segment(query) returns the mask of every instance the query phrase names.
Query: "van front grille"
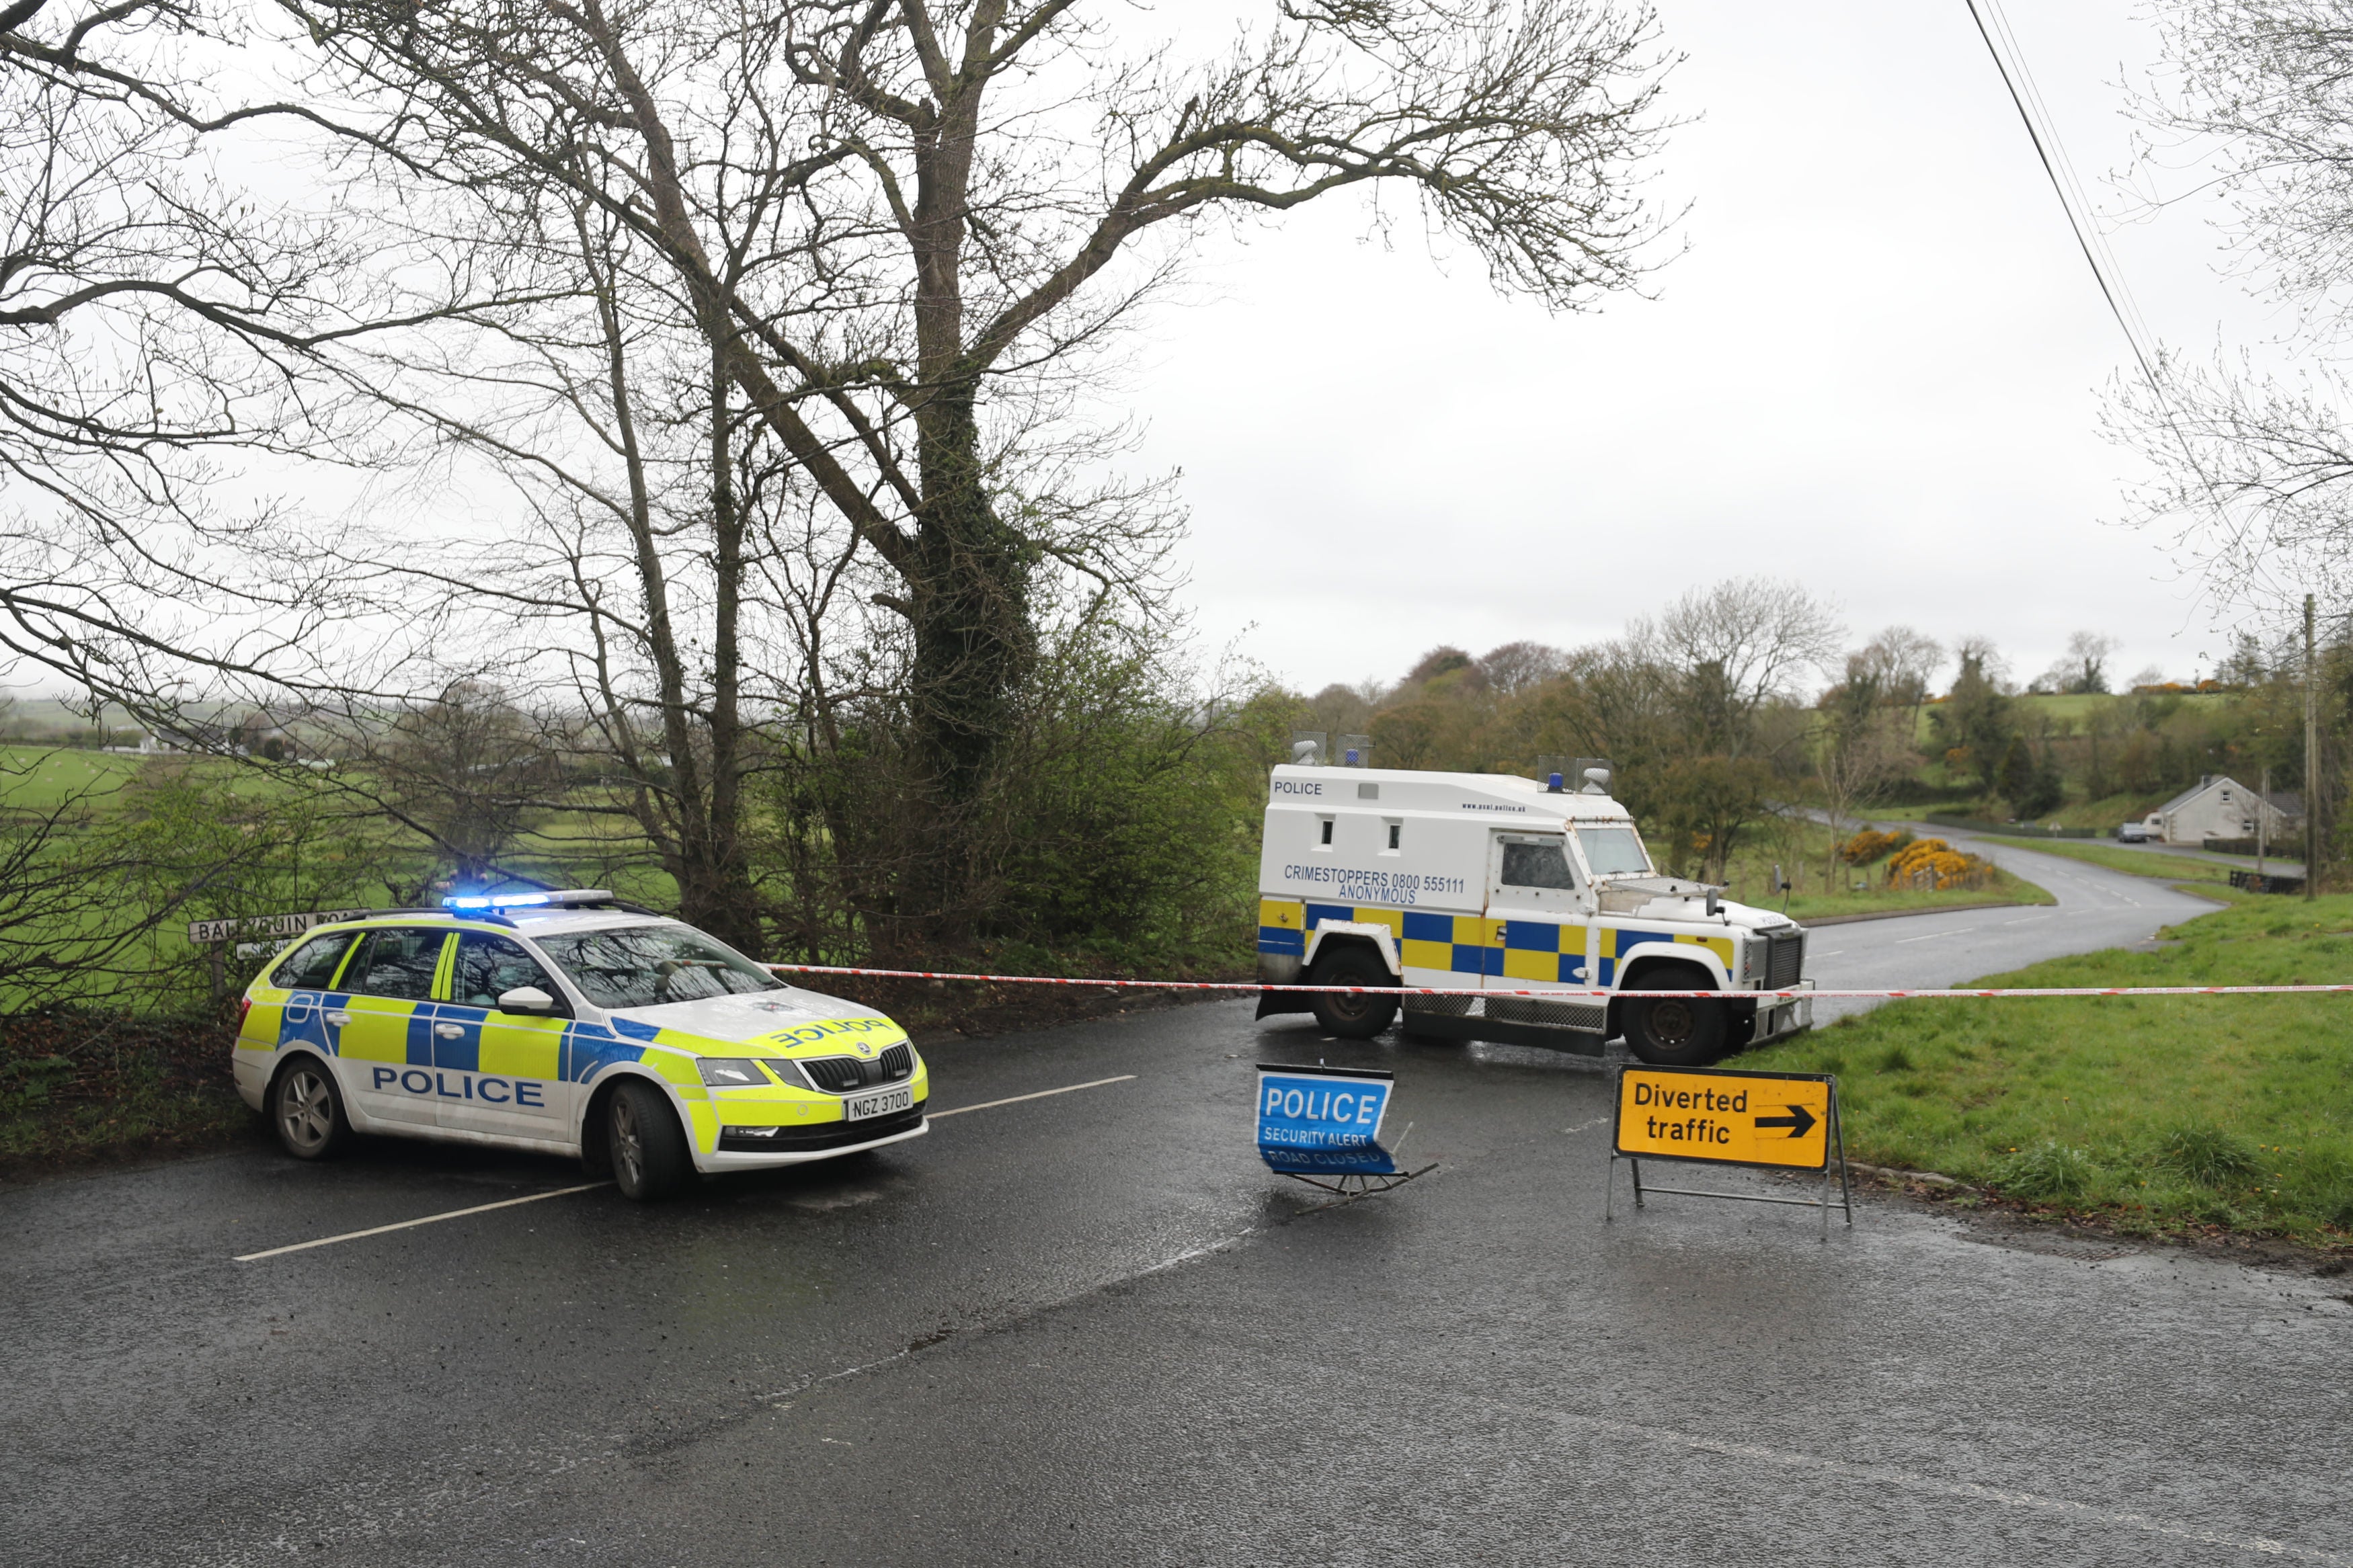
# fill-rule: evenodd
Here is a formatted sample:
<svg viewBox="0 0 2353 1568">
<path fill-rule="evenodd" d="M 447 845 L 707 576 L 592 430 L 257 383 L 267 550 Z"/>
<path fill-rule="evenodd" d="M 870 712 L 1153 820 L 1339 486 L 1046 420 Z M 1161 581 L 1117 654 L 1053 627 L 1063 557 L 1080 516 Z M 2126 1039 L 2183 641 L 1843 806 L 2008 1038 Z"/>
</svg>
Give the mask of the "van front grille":
<svg viewBox="0 0 2353 1568">
<path fill-rule="evenodd" d="M 1765 982 L 1766 989 L 1784 989 L 1795 985 L 1803 976 L 1805 933 L 1801 928 L 1783 928 L 1767 933 L 1767 952 Z"/>
</svg>

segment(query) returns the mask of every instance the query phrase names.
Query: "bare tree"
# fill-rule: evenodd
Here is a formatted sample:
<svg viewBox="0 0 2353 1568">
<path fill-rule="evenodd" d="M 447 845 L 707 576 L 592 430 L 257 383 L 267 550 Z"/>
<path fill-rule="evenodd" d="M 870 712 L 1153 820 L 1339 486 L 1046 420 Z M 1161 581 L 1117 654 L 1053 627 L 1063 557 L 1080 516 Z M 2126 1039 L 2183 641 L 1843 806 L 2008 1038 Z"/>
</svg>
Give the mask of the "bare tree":
<svg viewBox="0 0 2353 1568">
<path fill-rule="evenodd" d="M 1567 656 L 1559 648 L 1529 641 L 1514 641 L 1491 650 L 1477 661 L 1489 687 L 1500 696 L 1512 697 L 1533 689 L 1560 674 L 1567 667 Z"/>
<path fill-rule="evenodd" d="M 1862 650 L 1862 668 L 1878 688 L 1881 700 L 1908 709 L 1915 731 L 1919 713 L 1931 693 L 1933 681 L 1948 657 L 1942 644 L 1908 626 L 1899 625 L 1883 628 Z"/>
<path fill-rule="evenodd" d="M 1918 762 L 1911 742 L 1912 728 L 1908 708 L 1891 702 L 1880 671 L 1884 661 L 1876 643 L 1847 657 L 1842 680 L 1824 695 L 1811 750 L 1812 769 L 1821 792 L 1830 840 L 1824 887 L 1838 887 L 1837 858 L 1845 833 L 1893 782 Z"/>
<path fill-rule="evenodd" d="M 505 303 L 455 310 L 406 348 L 351 360 L 353 386 L 385 395 L 406 418 L 523 479 L 536 537 L 523 569 L 497 573 L 480 552 L 442 577 L 448 593 L 520 606 L 554 588 L 607 742 L 658 809 L 677 812 L 689 911 L 743 899 L 734 855 L 748 678 L 798 743 L 839 744 L 844 696 L 899 706 L 911 737 L 911 816 L 930 836 L 892 897 L 944 917 L 955 903 L 959 843 L 991 799 L 992 776 L 1051 618 L 1155 609 L 1173 518 L 1154 489 L 1093 479 L 1119 433 L 1089 426 L 1075 400 L 1122 325 L 1208 226 L 1279 214 L 1352 186 L 1400 188 L 1508 288 L 1572 310 L 1640 280 L 1658 224 L 1638 184 L 1662 129 L 1652 18 L 1599 0 L 1309 0 L 1223 54 L 1187 63 L 1170 46 L 1120 52 L 1106 24 L 1076 0 L 786 1 L 754 12 L 713 0 L 670 0 L 617 12 L 594 0 L 529 8 L 290 2 L 319 48 L 322 95 L 361 105 L 352 143 L 396 197 L 378 216 L 454 247 L 451 272 Z M 781 608 L 754 669 L 744 616 L 754 596 Z M 518 401 L 491 392 L 512 371 Z"/>
<path fill-rule="evenodd" d="M 2114 637 L 2081 629 L 2071 635 L 2066 651 L 2040 679 L 2037 684 L 2056 693 L 2092 695 L 2108 694 L 2107 661 L 2122 644 Z"/>
<path fill-rule="evenodd" d="M 2164 89 L 2143 94 L 2135 107 L 2150 134 L 2143 163 L 2152 182 L 2167 180 L 2173 152 L 2191 148 L 2200 163 L 2218 163 L 2234 213 L 2232 237 L 2249 289 L 2287 308 L 2303 363 L 2293 380 L 2258 373 L 2245 354 L 2221 353 L 2207 366 L 2168 353 L 2156 363 L 2156 385 L 2120 380 L 2111 398 L 2111 430 L 2147 457 L 2156 475 L 2133 496 L 2142 521 L 2171 528 L 2177 547 L 2200 572 L 2218 609 L 2277 614 L 2311 589 L 2339 606 L 2353 599 L 2353 441 L 2340 411 L 2347 391 L 2341 363 L 2353 291 L 2353 36 L 2339 7 L 2304 0 L 2171 0 L 2157 8 L 2168 68 Z"/>
<path fill-rule="evenodd" d="M 175 0 L 16 0 L 0 10 L 0 655 L 161 715 L 189 696 L 321 679 L 317 654 L 348 602 L 332 550 L 278 551 L 263 569 L 249 555 L 275 539 L 275 503 L 223 500 L 235 465 L 305 452 L 326 409 L 302 373 L 319 345 L 366 329 L 367 294 L 345 289 L 356 248 L 324 209 L 306 210 L 282 190 L 261 193 L 219 172 L 254 159 L 268 130 L 309 122 L 301 105 L 234 100 L 222 82 L 252 79 L 242 32 L 209 10 Z"/>
<path fill-rule="evenodd" d="M 1683 595 L 1656 618 L 1630 621 L 1626 641 L 1682 673 L 1685 687 L 1684 721 L 1703 742 L 1703 746 L 1737 761 L 1754 740 L 1754 721 L 1767 701 L 1792 695 L 1799 677 L 1833 656 L 1841 632 L 1831 607 L 1798 584 L 1743 577 Z"/>
</svg>

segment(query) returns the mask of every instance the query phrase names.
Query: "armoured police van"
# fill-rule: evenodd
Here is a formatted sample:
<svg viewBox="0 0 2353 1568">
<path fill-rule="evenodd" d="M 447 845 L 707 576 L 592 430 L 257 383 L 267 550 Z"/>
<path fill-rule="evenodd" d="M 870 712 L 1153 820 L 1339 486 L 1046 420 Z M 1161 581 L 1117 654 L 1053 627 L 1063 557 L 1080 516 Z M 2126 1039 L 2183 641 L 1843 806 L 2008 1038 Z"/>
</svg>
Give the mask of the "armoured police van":
<svg viewBox="0 0 2353 1568">
<path fill-rule="evenodd" d="M 1596 1054 L 1620 1035 L 1644 1062 L 1694 1066 L 1810 1026 L 1810 997 L 1757 994 L 1811 988 L 1803 977 L 1806 931 L 1781 914 L 1723 900 L 1720 888 L 1657 873 L 1630 813 L 1609 795 L 1607 767 L 1580 768 L 1574 790 L 1554 771 L 1543 782 L 1514 776 L 1318 765 L 1312 762 L 1273 768 L 1263 829 L 1258 964 L 1261 984 L 1363 984 L 1376 994 L 1262 993 L 1258 1016 L 1309 1010 L 1335 1036 L 1370 1038 L 1399 1017 L 1408 1035 L 1503 1041 Z M 1612 994 L 1543 1000 L 1509 992 L 1565 985 Z M 1381 996 L 1382 988 L 1439 986 L 1492 994 Z M 1720 995 L 1700 999 L 1620 997 L 1619 991 L 1704 990 Z"/>
</svg>

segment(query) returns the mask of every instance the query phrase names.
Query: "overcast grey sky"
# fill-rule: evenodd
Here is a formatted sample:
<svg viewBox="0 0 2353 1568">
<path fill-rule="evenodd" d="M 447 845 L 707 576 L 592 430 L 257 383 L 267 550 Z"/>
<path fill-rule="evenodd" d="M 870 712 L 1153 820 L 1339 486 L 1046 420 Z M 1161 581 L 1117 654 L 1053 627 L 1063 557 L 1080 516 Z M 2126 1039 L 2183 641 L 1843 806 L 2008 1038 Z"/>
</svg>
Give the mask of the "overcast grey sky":
<svg viewBox="0 0 2353 1568">
<path fill-rule="evenodd" d="M 2221 652 L 2224 639 L 2156 535 L 2116 526 L 2135 458 L 2100 436 L 2101 389 L 2128 356 L 1962 0 L 1660 0 L 1668 42 L 1690 57 L 1672 79 L 1673 110 L 1701 120 L 1676 134 L 1659 174 L 1659 196 L 1691 203 L 1688 252 L 1656 278 L 1656 299 L 1615 298 L 1597 315 L 1554 318 L 1532 302 L 1497 298 L 1473 261 L 1434 265 L 1411 225 L 1388 247 L 1364 242 L 1363 211 L 1332 205 L 1205 255 L 1188 307 L 1164 310 L 1128 386 L 1149 429 L 1144 461 L 1182 469 L 1192 516 L 1188 595 L 1210 647 L 1232 640 L 1295 686 L 1394 678 L 1430 646 L 1597 640 L 1685 588 L 1739 573 L 1794 575 L 1836 601 L 1857 637 L 1900 620 L 1944 639 L 1991 636 L 2021 681 L 2047 667 L 2079 626 L 2120 637 L 2119 674 L 2155 663 L 2179 678 Z M 2113 220 L 2128 204 L 2101 176 L 2129 162 L 2122 90 L 2156 63 L 2157 36 L 2127 0 L 2010 0 L 2011 19 L 2083 180 Z M 2209 200 L 2116 231 L 2111 241 L 2154 331 L 2194 351 L 2264 337 L 2275 320 L 2230 279 Z"/>
</svg>

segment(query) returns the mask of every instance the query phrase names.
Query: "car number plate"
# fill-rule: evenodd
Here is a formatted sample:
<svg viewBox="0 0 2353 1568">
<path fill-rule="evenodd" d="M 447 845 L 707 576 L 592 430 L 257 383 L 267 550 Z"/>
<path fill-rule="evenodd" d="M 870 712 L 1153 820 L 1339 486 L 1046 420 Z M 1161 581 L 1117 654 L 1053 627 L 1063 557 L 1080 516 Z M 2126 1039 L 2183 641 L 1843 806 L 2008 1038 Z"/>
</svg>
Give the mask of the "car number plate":
<svg viewBox="0 0 2353 1568">
<path fill-rule="evenodd" d="M 909 1110 L 913 1108 L 912 1086 L 903 1086 L 899 1088 L 848 1100 L 846 1104 L 845 1120 L 853 1121 Z"/>
</svg>

